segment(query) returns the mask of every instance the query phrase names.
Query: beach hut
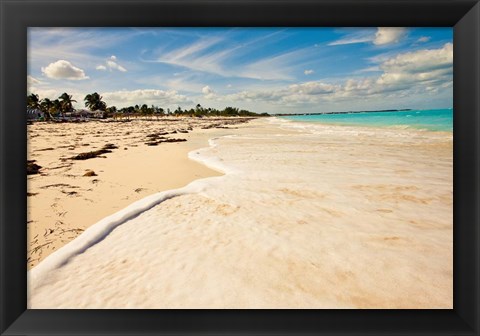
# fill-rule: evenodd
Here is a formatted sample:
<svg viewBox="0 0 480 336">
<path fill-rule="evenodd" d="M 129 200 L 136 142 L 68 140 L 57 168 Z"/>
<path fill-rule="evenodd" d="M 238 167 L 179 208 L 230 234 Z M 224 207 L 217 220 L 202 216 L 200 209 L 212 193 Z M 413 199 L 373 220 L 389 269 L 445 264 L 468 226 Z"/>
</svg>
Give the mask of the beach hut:
<svg viewBox="0 0 480 336">
<path fill-rule="evenodd" d="M 94 114 L 94 118 L 100 118 L 100 119 L 104 118 L 104 114 L 105 112 L 101 110 L 96 110 L 92 112 Z"/>
<path fill-rule="evenodd" d="M 74 110 L 76 111 L 72 112 L 72 116 L 76 117 L 77 118 L 86 118 L 90 116 L 90 111 L 83 109 L 79 109 L 81 110 Z"/>
</svg>

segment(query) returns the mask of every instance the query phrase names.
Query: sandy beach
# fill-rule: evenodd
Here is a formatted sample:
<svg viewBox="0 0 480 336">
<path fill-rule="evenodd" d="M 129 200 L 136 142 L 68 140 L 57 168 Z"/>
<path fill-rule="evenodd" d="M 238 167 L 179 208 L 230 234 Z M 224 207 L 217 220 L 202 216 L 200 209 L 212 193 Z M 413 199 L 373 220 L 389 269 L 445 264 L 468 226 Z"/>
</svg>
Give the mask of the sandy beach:
<svg viewBox="0 0 480 336">
<path fill-rule="evenodd" d="M 158 132 L 159 124 L 89 124 L 49 126 L 39 124 L 29 128 L 31 158 L 56 176 L 29 176 L 29 192 L 39 193 L 29 197 L 29 237 L 32 251 L 35 234 L 53 240 L 60 246 L 70 239 L 75 240 L 45 259 L 55 243 L 43 248 L 43 255 L 34 254 L 29 264 L 40 263 L 29 272 L 28 308 L 414 308 L 453 308 L 453 232 L 452 133 L 397 129 L 341 126 L 287 122 L 274 118 L 255 120 L 229 129 L 199 129 L 187 134 L 172 134 L 189 141 L 146 146 L 139 134 Z M 75 162 L 59 162 L 58 155 L 66 157 L 82 152 L 84 142 L 97 149 L 112 142 L 119 147 L 101 158 Z M 66 146 L 54 158 L 46 159 L 54 139 L 39 139 L 55 131 L 60 133 L 55 147 Z M 68 239 L 61 228 L 67 217 L 74 233 Z M 99 176 L 83 177 L 88 168 Z M 55 232 L 44 235 L 49 227 Z M 44 187 L 52 184 L 62 184 L 57 187 Z"/>
<path fill-rule="evenodd" d="M 50 254 L 74 239 L 90 226 L 105 217 L 148 195 L 161 191 L 183 187 L 195 179 L 221 175 L 221 173 L 189 159 L 187 154 L 194 149 L 208 146 L 208 138 L 231 133 L 236 127 L 242 127 L 242 118 L 164 118 L 149 120 L 134 119 L 129 122 L 117 122 L 95 121 L 76 123 L 35 123 L 28 126 L 28 159 L 42 167 L 37 174 L 27 175 L 28 234 L 27 257 L 28 270 L 33 267 Z M 70 159 L 76 155 L 101 149 L 108 144 L 112 144 L 111 152 L 102 154 L 95 158 L 80 160 Z M 174 142 L 161 142 L 167 139 L 184 139 L 188 141 Z"/>
</svg>

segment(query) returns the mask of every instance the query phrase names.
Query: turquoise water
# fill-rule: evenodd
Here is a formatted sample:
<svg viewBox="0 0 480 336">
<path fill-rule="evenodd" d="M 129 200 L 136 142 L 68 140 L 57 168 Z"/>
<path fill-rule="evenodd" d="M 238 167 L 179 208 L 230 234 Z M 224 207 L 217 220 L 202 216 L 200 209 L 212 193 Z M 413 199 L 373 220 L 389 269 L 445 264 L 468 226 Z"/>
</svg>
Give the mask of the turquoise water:
<svg viewBox="0 0 480 336">
<path fill-rule="evenodd" d="M 442 131 L 453 132 L 453 109 L 435 109 L 433 110 L 418 110 L 402 111 L 380 112 L 366 112 L 334 114 L 309 115 L 289 116 L 282 117 L 293 121 L 310 122 L 315 122 L 327 124 L 336 124 L 358 126 L 389 127 L 395 127 L 419 129 L 434 131 Z"/>
</svg>

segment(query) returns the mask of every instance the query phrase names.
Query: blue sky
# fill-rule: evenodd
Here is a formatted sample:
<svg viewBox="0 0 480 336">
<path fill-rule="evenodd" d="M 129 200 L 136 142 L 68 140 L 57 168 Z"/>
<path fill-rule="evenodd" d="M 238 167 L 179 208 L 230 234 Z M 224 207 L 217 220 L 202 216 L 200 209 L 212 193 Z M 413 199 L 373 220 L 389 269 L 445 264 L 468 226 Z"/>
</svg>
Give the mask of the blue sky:
<svg viewBox="0 0 480 336">
<path fill-rule="evenodd" d="M 178 106 L 189 108 L 199 103 L 203 106 L 219 108 L 234 106 L 258 112 L 281 113 L 293 113 L 406 108 L 420 109 L 453 107 L 452 81 L 453 33 L 452 28 L 371 28 L 30 28 L 28 32 L 28 93 L 36 93 L 42 98 L 56 98 L 66 91 L 78 101 L 74 106 L 82 109 L 85 95 L 97 91 L 109 106 L 121 107 L 144 103 L 174 109 Z"/>
</svg>

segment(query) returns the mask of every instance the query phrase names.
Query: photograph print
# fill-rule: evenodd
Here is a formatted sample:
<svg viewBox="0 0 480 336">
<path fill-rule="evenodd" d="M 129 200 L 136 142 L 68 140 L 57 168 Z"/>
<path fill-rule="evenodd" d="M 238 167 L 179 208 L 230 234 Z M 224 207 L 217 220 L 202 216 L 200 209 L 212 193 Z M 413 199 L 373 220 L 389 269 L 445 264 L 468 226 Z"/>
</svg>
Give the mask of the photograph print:
<svg viewBox="0 0 480 336">
<path fill-rule="evenodd" d="M 29 309 L 126 309 L 237 309 L 453 309 L 453 28 L 361 27 L 196 28 L 192 27 L 130 28 L 61 28 L 29 27 L 28 31 L 27 84 L 27 305 Z"/>
</svg>

